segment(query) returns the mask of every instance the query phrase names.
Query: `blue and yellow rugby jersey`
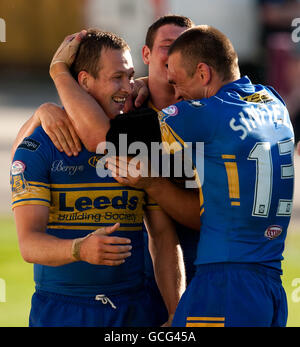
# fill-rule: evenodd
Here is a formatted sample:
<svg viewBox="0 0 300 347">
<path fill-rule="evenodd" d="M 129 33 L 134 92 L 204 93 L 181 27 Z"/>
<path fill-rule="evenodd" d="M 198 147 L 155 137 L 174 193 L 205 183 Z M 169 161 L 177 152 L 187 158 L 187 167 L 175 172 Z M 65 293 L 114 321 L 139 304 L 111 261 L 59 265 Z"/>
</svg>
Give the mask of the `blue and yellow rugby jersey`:
<svg viewBox="0 0 300 347">
<path fill-rule="evenodd" d="M 111 235 L 131 238 L 132 254 L 121 266 L 102 266 L 92 265 L 85 262 L 77 262 L 57 267 L 34 264 L 34 276 L 37 289 L 68 295 L 95 295 L 100 293 L 113 294 L 142 285 L 144 280 L 144 257 L 142 228 L 144 209 L 159 208 L 154 202 L 148 201 L 144 191 L 122 186 L 111 177 L 99 178 L 96 172 L 96 165 L 100 156 L 83 149 L 77 157 L 69 157 L 57 150 L 41 127 L 38 127 L 30 138 L 26 138 L 18 148 L 15 154 L 11 170 L 12 202 L 13 207 L 29 204 L 45 205 L 49 207 L 49 221 L 46 232 L 57 237 L 71 239 L 84 236 L 100 227 L 113 225 L 119 221 L 120 229 Z"/>
<path fill-rule="evenodd" d="M 294 175 L 293 162 L 294 138 L 292 126 L 284 102 L 274 90 L 260 85 L 253 85 L 246 76 L 237 81 L 223 86 L 215 96 L 206 99 L 186 101 L 171 106 L 160 113 L 162 139 L 170 144 L 176 141 L 178 148 L 192 148 L 193 162 L 196 166 L 201 186 L 200 196 L 201 210 L 201 227 L 196 264 L 228 262 L 260 263 L 280 270 L 285 238 L 291 214 L 293 194 Z M 204 142 L 204 155 L 201 143 Z"/>
<path fill-rule="evenodd" d="M 175 226 L 177 235 L 182 249 L 185 267 L 186 279 L 187 285 L 191 280 L 195 274 L 195 270 L 194 262 L 196 258 L 197 250 L 197 246 L 199 238 L 199 231 L 192 229 L 174 221 Z M 184 188 L 186 177 L 175 177 L 174 172 L 174 159 L 170 158 L 170 175 L 169 179 L 174 183 Z M 151 274 L 152 262 L 149 253 L 148 258 L 148 262 L 146 262 L 146 269 L 148 268 Z M 148 107 L 159 113 L 159 109 L 154 106 L 150 100 L 146 103 Z M 162 154 L 162 159 L 160 160 L 164 160 Z M 160 165 L 163 163 L 161 161 Z M 160 171 L 162 168 L 160 167 Z"/>
</svg>

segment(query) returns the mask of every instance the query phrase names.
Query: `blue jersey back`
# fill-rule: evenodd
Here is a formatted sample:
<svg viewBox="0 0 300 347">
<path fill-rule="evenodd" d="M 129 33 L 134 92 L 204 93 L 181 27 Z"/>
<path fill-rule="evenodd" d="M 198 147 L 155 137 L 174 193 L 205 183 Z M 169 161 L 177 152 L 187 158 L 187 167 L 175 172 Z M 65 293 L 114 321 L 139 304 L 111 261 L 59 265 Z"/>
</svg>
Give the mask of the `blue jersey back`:
<svg viewBox="0 0 300 347">
<path fill-rule="evenodd" d="M 235 262 L 258 263 L 280 269 L 286 234 L 291 214 L 293 194 L 294 174 L 293 161 L 294 139 L 293 130 L 285 104 L 275 90 L 259 85 L 253 85 L 246 76 L 237 81 L 223 86 L 215 96 L 206 99 L 186 101 L 181 102 L 166 109 L 160 114 L 162 135 L 163 140 L 171 143 L 175 141 L 186 149 L 191 150 L 193 162 L 197 169 L 201 186 L 200 196 L 201 210 L 201 227 L 196 264 L 223 262 Z"/>
<path fill-rule="evenodd" d="M 58 151 L 40 126 L 30 138 L 26 138 L 17 149 L 11 171 L 11 178 L 13 201 L 13 207 L 24 205 L 44 205 L 49 207 L 49 220 L 46 232 L 57 237 L 71 239 L 84 236 L 100 227 L 111 226 L 119 222 L 121 227 L 111 235 L 130 238 L 133 247 L 131 256 L 121 266 L 98 266 L 83 262 L 77 262 L 57 267 L 53 267 L 36 264 L 34 271 L 36 285 L 38 289 L 69 295 L 95 295 L 100 293 L 111 294 L 121 292 L 144 284 L 144 261 L 143 234 L 142 230 L 144 209 L 156 209 L 158 205 L 148 202 L 144 191 L 121 185 L 111 177 L 99 177 L 95 169 L 100 156 L 83 149 L 77 157 L 69 157 L 65 154 Z"/>
</svg>

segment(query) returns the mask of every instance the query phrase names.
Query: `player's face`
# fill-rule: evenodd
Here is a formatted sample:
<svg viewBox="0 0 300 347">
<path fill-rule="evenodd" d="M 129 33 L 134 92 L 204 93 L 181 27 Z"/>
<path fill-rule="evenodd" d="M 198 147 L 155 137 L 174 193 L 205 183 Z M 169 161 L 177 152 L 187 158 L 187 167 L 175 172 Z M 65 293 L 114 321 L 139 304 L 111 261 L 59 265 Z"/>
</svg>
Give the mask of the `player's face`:
<svg viewBox="0 0 300 347">
<path fill-rule="evenodd" d="M 100 68 L 97 79 L 93 79 L 89 92 L 99 103 L 109 118 L 113 118 L 117 115 L 123 112 L 126 99 L 131 95 L 133 88 L 133 82 L 134 70 L 132 58 L 129 50 L 108 49 L 104 49 L 101 53 L 99 60 Z"/>
<path fill-rule="evenodd" d="M 149 76 L 151 75 L 155 76 L 156 80 L 160 80 L 166 83 L 167 81 L 167 70 L 166 66 L 168 59 L 168 50 L 171 45 L 187 28 L 178 26 L 173 24 L 168 24 L 159 28 L 156 33 L 153 45 L 152 51 L 149 50 L 148 55 L 146 61 L 144 56 L 144 60 L 149 66 Z"/>
<path fill-rule="evenodd" d="M 169 57 L 168 62 L 168 80 L 170 84 L 174 87 L 175 91 L 175 95 L 176 99 L 179 98 L 183 98 L 184 100 L 197 99 L 201 99 L 205 96 L 203 88 L 199 82 L 199 77 L 196 72 L 191 78 L 188 74 L 182 64 L 182 57 L 180 52 L 175 52 Z"/>
</svg>

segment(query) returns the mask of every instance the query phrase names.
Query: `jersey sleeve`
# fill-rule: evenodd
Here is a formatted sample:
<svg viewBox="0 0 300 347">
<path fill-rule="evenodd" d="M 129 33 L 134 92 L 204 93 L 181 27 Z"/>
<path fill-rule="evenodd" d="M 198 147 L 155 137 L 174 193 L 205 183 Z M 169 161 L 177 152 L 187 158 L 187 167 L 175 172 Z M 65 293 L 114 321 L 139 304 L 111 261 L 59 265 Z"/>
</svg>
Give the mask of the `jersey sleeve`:
<svg viewBox="0 0 300 347">
<path fill-rule="evenodd" d="M 52 147 L 49 139 L 42 129 L 39 126 L 31 136 L 24 139 L 17 149 L 12 162 L 10 174 L 10 179 L 12 195 L 12 208 L 23 205 L 42 205 L 50 207 L 51 201 L 49 176 L 49 172 L 51 161 L 51 149 Z"/>
<path fill-rule="evenodd" d="M 162 141 L 168 144 L 171 148 L 170 153 L 174 152 L 188 146 L 187 143 L 202 142 L 208 142 L 213 136 L 215 125 L 214 127 L 215 120 L 213 117 L 212 106 L 201 100 L 190 100 L 188 101 L 183 101 L 165 108 L 159 113 L 159 117 Z"/>
</svg>

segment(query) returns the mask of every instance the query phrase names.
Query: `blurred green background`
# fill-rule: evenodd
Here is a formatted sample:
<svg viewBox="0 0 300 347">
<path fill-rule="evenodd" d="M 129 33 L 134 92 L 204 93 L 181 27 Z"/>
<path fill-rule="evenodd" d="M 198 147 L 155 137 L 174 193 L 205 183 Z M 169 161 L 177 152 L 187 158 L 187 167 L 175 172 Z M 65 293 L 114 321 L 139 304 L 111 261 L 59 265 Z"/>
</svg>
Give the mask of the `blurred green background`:
<svg viewBox="0 0 300 347">
<path fill-rule="evenodd" d="M 300 44 L 293 41 L 291 33 L 296 29 L 291 26 L 293 18 L 300 17 L 300 1 L 294 0 L 168 0 L 0 0 L 0 25 L 5 23 L 5 41 L 0 27 L 0 326 L 27 326 L 31 297 L 34 290 L 32 265 L 24 262 L 20 256 L 15 228 L 10 205 L 9 171 L 10 165 L 10 149 L 19 129 L 41 103 L 49 101 L 59 102 L 56 91 L 48 74 L 48 67 L 53 54 L 65 36 L 85 28 L 96 27 L 116 32 L 125 38 L 131 47 L 137 77 L 147 74 L 147 70 L 141 58 L 141 49 L 143 45 L 147 28 L 156 18 L 164 14 L 173 13 L 188 16 L 197 24 L 207 24 L 215 26 L 224 32 L 232 41 L 238 53 L 242 74 L 247 74 L 253 82 L 271 85 L 282 95 L 287 104 L 296 133 L 296 141 L 300 140 Z M 288 326 L 300 326 L 300 157 L 295 157 L 296 171 L 296 181 L 294 210 L 286 244 L 283 281 L 287 294 L 289 306 Z"/>
</svg>

